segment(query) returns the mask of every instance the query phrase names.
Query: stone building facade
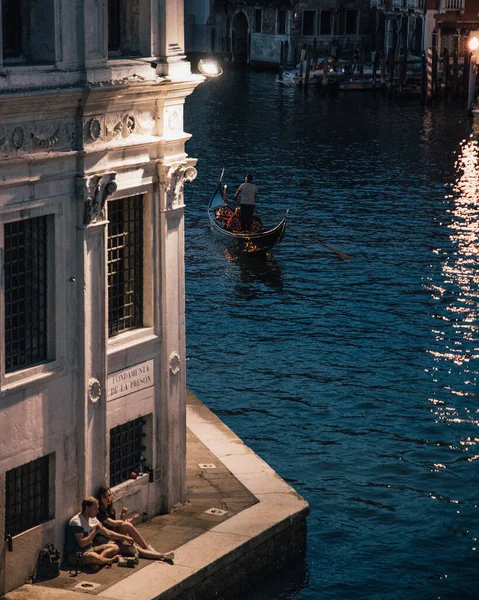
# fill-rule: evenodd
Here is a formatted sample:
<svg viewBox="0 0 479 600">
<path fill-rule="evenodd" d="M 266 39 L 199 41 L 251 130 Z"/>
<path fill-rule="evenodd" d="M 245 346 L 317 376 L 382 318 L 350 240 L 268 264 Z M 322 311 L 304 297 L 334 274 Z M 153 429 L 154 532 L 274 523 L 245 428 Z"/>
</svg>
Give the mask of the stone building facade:
<svg viewBox="0 0 479 600">
<path fill-rule="evenodd" d="M 305 46 L 313 49 L 315 55 L 320 56 L 326 55 L 346 59 L 351 59 L 355 52 L 362 52 L 369 53 L 371 49 L 373 23 L 369 0 L 299 0 L 295 5 L 292 14 L 292 23 L 291 32 L 292 42 L 297 54 L 299 48 Z"/>
<path fill-rule="evenodd" d="M 430 29 L 437 35 L 436 41 L 438 53 L 441 55 L 446 48 L 450 56 L 457 50 L 460 57 L 471 51 L 467 44 L 469 39 L 474 36 L 479 37 L 479 0 L 436 0 L 431 8 L 433 8 L 433 23 Z"/>
<path fill-rule="evenodd" d="M 310 47 L 316 56 L 322 56 L 326 54 L 351 58 L 356 50 L 370 51 L 374 32 L 374 18 L 370 6 L 370 0 L 259 0 L 253 3 L 245 0 L 215 0 L 210 20 L 214 42 L 210 51 L 225 56 L 228 60 L 256 65 L 272 66 L 297 64 L 302 47 Z"/>
<path fill-rule="evenodd" d="M 185 29 L 186 53 L 191 53 L 206 54 L 211 52 L 215 44 L 215 31 L 212 25 L 211 14 L 212 16 L 212 7 L 214 0 L 185 0 Z"/>
<path fill-rule="evenodd" d="M 291 4 L 290 0 L 259 0 L 254 3 L 240 0 L 215 0 L 210 21 L 212 28 L 213 43 L 211 47 L 212 52 L 234 62 L 265 66 L 271 65 L 275 66 L 288 59 L 290 52 Z"/>
<path fill-rule="evenodd" d="M 24 583 L 32 574 L 39 549 L 49 542 L 62 549 L 66 521 L 80 509 L 81 500 L 102 485 L 111 485 L 117 501 L 147 516 L 167 511 L 185 499 L 185 334 L 184 311 L 184 183 L 195 178 L 195 161 L 184 152 L 189 135 L 183 131 L 183 101 L 204 78 L 192 74 L 184 53 L 184 0 L 0 0 L 3 25 L 0 49 L 0 241 L 1 268 L 0 305 L 2 320 L 0 343 L 0 537 L 0 595 Z"/>
</svg>

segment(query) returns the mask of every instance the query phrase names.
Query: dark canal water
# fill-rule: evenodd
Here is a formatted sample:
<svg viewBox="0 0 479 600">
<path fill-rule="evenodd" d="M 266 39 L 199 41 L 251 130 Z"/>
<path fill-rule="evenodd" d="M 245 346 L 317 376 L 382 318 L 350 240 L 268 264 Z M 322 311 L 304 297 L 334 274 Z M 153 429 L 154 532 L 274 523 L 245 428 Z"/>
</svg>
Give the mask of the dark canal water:
<svg viewBox="0 0 479 600">
<path fill-rule="evenodd" d="M 307 558 L 263 585 L 247 599 L 468 600 L 479 599 L 479 407 L 477 387 L 479 368 L 479 222 L 479 126 L 468 119 L 461 106 L 451 105 L 424 110 L 416 99 L 389 103 L 384 97 L 351 92 L 329 97 L 276 87 L 273 73 L 231 72 L 204 84 L 186 101 L 185 129 L 193 134 L 187 153 L 199 158 L 197 180 L 186 186 L 187 386 L 310 503 Z M 246 168 L 254 172 L 260 191 L 260 207 L 277 220 L 288 207 L 291 226 L 282 242 L 264 262 L 241 263 L 227 256 L 207 230 L 206 205 L 223 166 L 232 192 L 242 180 Z M 318 239 L 354 257 L 346 262 L 326 250 Z"/>
</svg>

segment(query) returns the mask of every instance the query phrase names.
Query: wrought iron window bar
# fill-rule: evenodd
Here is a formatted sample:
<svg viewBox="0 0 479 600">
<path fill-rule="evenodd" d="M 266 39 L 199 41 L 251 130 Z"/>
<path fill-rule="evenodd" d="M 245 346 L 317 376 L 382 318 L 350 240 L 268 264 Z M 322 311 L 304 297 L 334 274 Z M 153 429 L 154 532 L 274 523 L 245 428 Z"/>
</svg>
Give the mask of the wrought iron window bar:
<svg viewBox="0 0 479 600">
<path fill-rule="evenodd" d="M 143 323 L 143 211 L 142 196 L 134 196 L 108 202 L 108 305 L 109 337 L 114 336 L 126 331 L 140 327 Z"/>
<path fill-rule="evenodd" d="M 49 493 L 49 483 L 50 479 L 49 466 L 49 456 L 45 456 L 6 472 L 6 501 L 5 524 L 5 534 L 12 537 L 46 521 L 50 518 Z"/>
<path fill-rule="evenodd" d="M 4 268 L 5 286 L 5 369 L 7 373 L 42 361 L 47 358 L 48 346 L 47 313 L 47 217 L 36 218 L 8 223 L 4 225 L 5 248 L 5 264 Z"/>
<path fill-rule="evenodd" d="M 110 430 L 110 486 L 113 487 L 129 479 L 132 472 L 137 473 L 142 471 L 144 459 L 144 453 L 146 449 L 144 428 L 146 421 L 141 417 L 118 426 Z"/>
</svg>

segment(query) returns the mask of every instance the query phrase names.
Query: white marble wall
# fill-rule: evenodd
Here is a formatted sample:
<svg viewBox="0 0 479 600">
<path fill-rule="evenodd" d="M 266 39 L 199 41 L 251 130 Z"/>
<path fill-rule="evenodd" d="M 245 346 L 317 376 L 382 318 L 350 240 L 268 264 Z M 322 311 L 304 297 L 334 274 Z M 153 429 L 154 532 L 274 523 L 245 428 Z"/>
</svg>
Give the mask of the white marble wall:
<svg viewBox="0 0 479 600">
<path fill-rule="evenodd" d="M 139 0 L 141 15 L 138 31 L 143 60 L 107 56 L 105 0 L 55 0 L 55 63 L 47 65 L 0 63 L 0 256 L 3 252 L 3 223 L 48 213 L 55 222 L 55 259 L 48 277 L 54 286 L 55 360 L 14 373 L 4 374 L 4 330 L 0 334 L 0 540 L 4 540 L 5 472 L 48 454 L 54 455 L 53 518 L 13 538 L 13 552 L 0 545 L 0 594 L 21 585 L 31 575 L 39 549 L 50 541 L 62 549 L 66 521 L 80 509 L 81 499 L 109 481 L 109 432 L 112 427 L 140 416 L 148 415 L 149 460 L 153 468 L 153 484 L 142 478 L 122 484 L 117 491 L 124 505 L 131 496 L 133 509 L 151 515 L 163 511 L 184 500 L 185 440 L 184 203 L 183 184 L 196 176 L 195 161 L 185 154 L 185 143 L 190 137 L 183 129 L 183 101 L 203 79 L 192 75 L 184 57 L 183 0 Z M 106 241 L 107 223 L 101 214 L 85 223 L 84 204 L 94 198 L 98 184 L 100 196 L 106 190 L 108 200 L 143 193 L 145 205 L 144 262 L 144 327 L 109 339 L 107 329 Z M 153 365 L 151 385 L 108 397 L 113 374 L 146 362 Z M 3 278 L 0 291 L 0 307 L 3 312 Z"/>
</svg>

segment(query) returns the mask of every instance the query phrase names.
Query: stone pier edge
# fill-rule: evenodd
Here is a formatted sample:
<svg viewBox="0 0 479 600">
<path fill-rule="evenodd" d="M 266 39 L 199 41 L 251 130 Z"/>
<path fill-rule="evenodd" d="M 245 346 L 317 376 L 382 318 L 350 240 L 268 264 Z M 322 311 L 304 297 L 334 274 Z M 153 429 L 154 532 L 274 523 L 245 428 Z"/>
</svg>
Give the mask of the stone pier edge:
<svg viewBox="0 0 479 600">
<path fill-rule="evenodd" d="M 266 575 L 283 567 L 294 557 L 304 553 L 306 541 L 306 518 L 309 513 L 309 505 L 295 490 L 279 477 L 271 467 L 242 442 L 240 438 L 189 391 L 187 397 L 187 427 L 232 473 L 258 500 L 257 504 L 222 522 L 207 532 L 188 542 L 175 550 L 174 566 L 166 569 L 164 564 L 155 562 L 97 595 L 106 599 L 129 600 L 192 600 L 200 598 L 218 598 L 224 593 L 230 597 Z"/>
</svg>

